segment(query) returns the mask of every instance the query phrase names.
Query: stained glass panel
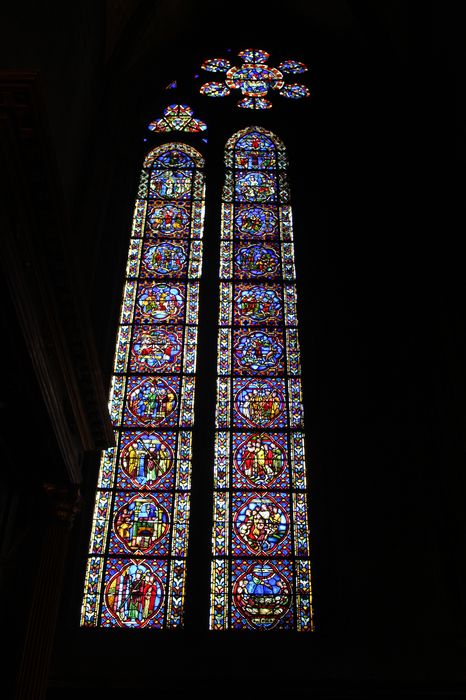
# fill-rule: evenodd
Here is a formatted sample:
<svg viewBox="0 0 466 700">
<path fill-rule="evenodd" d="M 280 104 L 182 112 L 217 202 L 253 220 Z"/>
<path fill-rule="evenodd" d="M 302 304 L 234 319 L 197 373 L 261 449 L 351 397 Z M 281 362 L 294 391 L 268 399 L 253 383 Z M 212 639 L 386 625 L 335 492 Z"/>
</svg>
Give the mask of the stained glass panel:
<svg viewBox="0 0 466 700">
<path fill-rule="evenodd" d="M 152 131 L 163 133 L 173 131 L 179 131 L 193 133 L 199 132 L 207 130 L 207 125 L 203 122 L 195 117 L 193 111 L 188 105 L 180 104 L 171 104 L 165 108 L 162 117 L 151 122 L 148 127 Z"/>
<path fill-rule="evenodd" d="M 309 90 L 303 85 L 294 83 L 286 85 L 284 76 L 305 73 L 308 69 L 304 63 L 290 59 L 283 62 L 277 68 L 266 65 L 270 55 L 265 51 L 258 49 L 246 49 L 238 53 L 243 62 L 241 66 L 233 66 L 228 60 L 220 58 L 207 59 L 201 66 L 203 70 L 210 72 L 225 73 L 225 82 L 207 82 L 200 87 L 200 93 L 212 97 L 224 97 L 230 94 L 230 90 L 239 90 L 243 96 L 237 103 L 238 107 L 245 109 L 263 110 L 272 108 L 272 102 L 267 98 L 271 91 L 278 91 L 280 95 L 288 98 L 297 99 L 309 96 Z"/>
<path fill-rule="evenodd" d="M 184 598 L 191 481 L 191 457 L 198 314 L 198 279 L 201 273 L 204 208 L 203 158 L 199 153 L 187 145 L 172 143 L 153 149 L 146 158 L 135 209 L 117 341 L 109 407 L 115 431 L 115 445 L 102 454 L 86 575 L 81 624 L 85 626 L 136 628 L 171 628 L 183 625 Z M 181 106 L 175 117 L 193 116 Z"/>
<path fill-rule="evenodd" d="M 277 137 L 259 127 L 251 127 L 234 135 L 227 144 L 220 263 L 220 306 L 219 311 L 216 458 L 214 472 L 214 523 L 212 539 L 211 600 L 210 628 L 217 630 L 286 630 L 309 631 L 313 629 L 309 550 L 309 533 L 300 357 L 291 209 L 289 203 L 285 148 Z M 264 69 L 268 54 L 250 50 L 242 53 L 243 60 L 253 62 L 255 71 Z M 301 72 L 301 66 L 290 61 L 286 65 L 288 72 Z"/>
</svg>

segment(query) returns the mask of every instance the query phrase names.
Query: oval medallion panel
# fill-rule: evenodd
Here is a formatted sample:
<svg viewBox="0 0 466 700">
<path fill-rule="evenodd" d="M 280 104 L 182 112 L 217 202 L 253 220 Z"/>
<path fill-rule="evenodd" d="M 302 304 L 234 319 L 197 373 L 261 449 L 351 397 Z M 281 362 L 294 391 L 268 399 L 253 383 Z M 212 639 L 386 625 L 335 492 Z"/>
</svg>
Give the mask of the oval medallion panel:
<svg viewBox="0 0 466 700">
<path fill-rule="evenodd" d="M 238 610 L 245 619 L 250 627 L 257 629 L 272 629 L 278 625 L 290 608 L 292 599 L 290 582 L 271 562 L 258 562 L 251 565 L 244 573 L 240 574 L 235 583 L 233 591 L 234 602 Z"/>
</svg>

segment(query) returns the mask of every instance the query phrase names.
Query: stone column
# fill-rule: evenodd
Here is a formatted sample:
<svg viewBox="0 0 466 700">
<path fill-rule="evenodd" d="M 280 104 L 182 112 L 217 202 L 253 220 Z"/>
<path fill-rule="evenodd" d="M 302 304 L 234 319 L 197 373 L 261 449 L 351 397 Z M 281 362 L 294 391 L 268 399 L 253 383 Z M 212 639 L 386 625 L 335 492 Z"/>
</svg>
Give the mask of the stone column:
<svg viewBox="0 0 466 700">
<path fill-rule="evenodd" d="M 49 520 L 45 529 L 44 538 L 31 600 L 31 606 L 17 682 L 16 700 L 42 700 L 46 697 L 48 676 L 58 613 L 61 597 L 65 562 L 68 549 L 70 531 L 76 514 L 80 510 L 81 500 L 79 489 L 75 486 L 68 486 L 45 484 L 44 489 L 48 499 L 49 509 Z"/>
</svg>

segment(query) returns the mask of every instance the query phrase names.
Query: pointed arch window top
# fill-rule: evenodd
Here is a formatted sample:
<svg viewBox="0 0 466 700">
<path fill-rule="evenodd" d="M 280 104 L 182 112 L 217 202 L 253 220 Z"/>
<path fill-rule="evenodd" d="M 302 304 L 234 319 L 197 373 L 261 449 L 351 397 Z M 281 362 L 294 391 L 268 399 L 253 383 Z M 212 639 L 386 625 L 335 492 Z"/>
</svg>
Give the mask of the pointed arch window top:
<svg viewBox="0 0 466 700">
<path fill-rule="evenodd" d="M 241 109 L 270 109 L 273 105 L 267 97 L 271 90 L 275 90 L 282 96 L 289 99 L 301 99 L 310 95 L 308 88 L 304 85 L 296 83 L 290 84 L 285 84 L 285 76 L 305 73 L 308 69 L 304 63 L 291 59 L 285 61 L 279 64 L 278 68 L 270 67 L 267 63 L 270 55 L 262 49 L 246 49 L 238 53 L 244 64 L 238 66 L 231 65 L 230 61 L 221 58 L 207 59 L 202 65 L 203 69 L 210 72 L 226 72 L 225 83 L 217 82 L 207 82 L 200 87 L 200 93 L 212 97 L 223 97 L 229 95 L 231 90 L 240 90 L 243 97 L 237 104 Z"/>
<path fill-rule="evenodd" d="M 163 133 L 174 131 L 196 133 L 207 130 L 207 125 L 202 121 L 194 117 L 194 112 L 188 105 L 182 104 L 171 104 L 165 108 L 162 117 L 151 122 L 148 127 L 152 131 Z"/>
<path fill-rule="evenodd" d="M 171 142 L 155 148 L 148 153 L 144 161 L 144 167 L 159 167 L 186 168 L 191 168 L 196 167 L 200 168 L 204 166 L 204 159 L 197 150 L 186 144 Z"/>
</svg>

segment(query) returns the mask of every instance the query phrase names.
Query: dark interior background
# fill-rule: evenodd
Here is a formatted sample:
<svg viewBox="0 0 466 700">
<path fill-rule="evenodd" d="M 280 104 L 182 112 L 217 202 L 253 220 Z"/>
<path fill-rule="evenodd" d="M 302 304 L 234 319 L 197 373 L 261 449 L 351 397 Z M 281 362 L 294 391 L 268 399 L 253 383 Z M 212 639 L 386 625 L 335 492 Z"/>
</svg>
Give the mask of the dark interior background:
<svg viewBox="0 0 466 700">
<path fill-rule="evenodd" d="M 270 694 L 279 689 L 328 697 L 437 696 L 464 695 L 466 676 L 465 539 L 465 364 L 464 261 L 461 251 L 464 234 L 465 90 L 465 24 L 459 5 L 437 2 L 354 1 L 287 2 L 286 7 L 150 1 L 57 3 L 5 2 L 0 13 L 0 65 L 7 70 L 36 69 L 40 74 L 45 126 L 67 220 L 63 265 L 73 271 L 74 293 L 89 313 L 104 387 L 109 383 L 134 198 L 144 153 L 162 140 L 146 128 L 173 99 L 187 102 L 208 125 L 208 144 L 195 135 L 186 137 L 207 158 L 207 208 L 193 470 L 193 499 L 185 631 L 80 630 L 80 603 L 99 452 L 83 454 L 82 481 L 83 506 L 71 534 L 47 698 L 188 692 L 194 689 L 221 696 L 230 689 Z M 236 131 L 252 123 L 272 130 L 287 144 L 293 208 L 310 490 L 310 516 L 316 632 L 311 635 L 210 633 L 207 629 L 215 377 L 218 249 L 224 142 Z M 37 571 L 44 507 L 39 492 L 42 481 L 66 479 L 54 436 L 8 291 L 2 282 L 4 371 L 1 385 L 2 437 L 2 593 L 6 650 L 4 674 L 13 685 L 29 614 L 31 586 Z M 199 86 L 214 75 L 199 70 L 203 59 L 219 56 L 233 57 L 247 46 L 269 51 L 271 66 L 289 57 L 306 62 L 311 99 L 295 102 L 275 96 L 273 109 L 265 113 L 237 109 L 236 94 L 219 101 L 199 96 Z M 177 91 L 164 90 L 170 81 L 177 79 Z"/>
</svg>

